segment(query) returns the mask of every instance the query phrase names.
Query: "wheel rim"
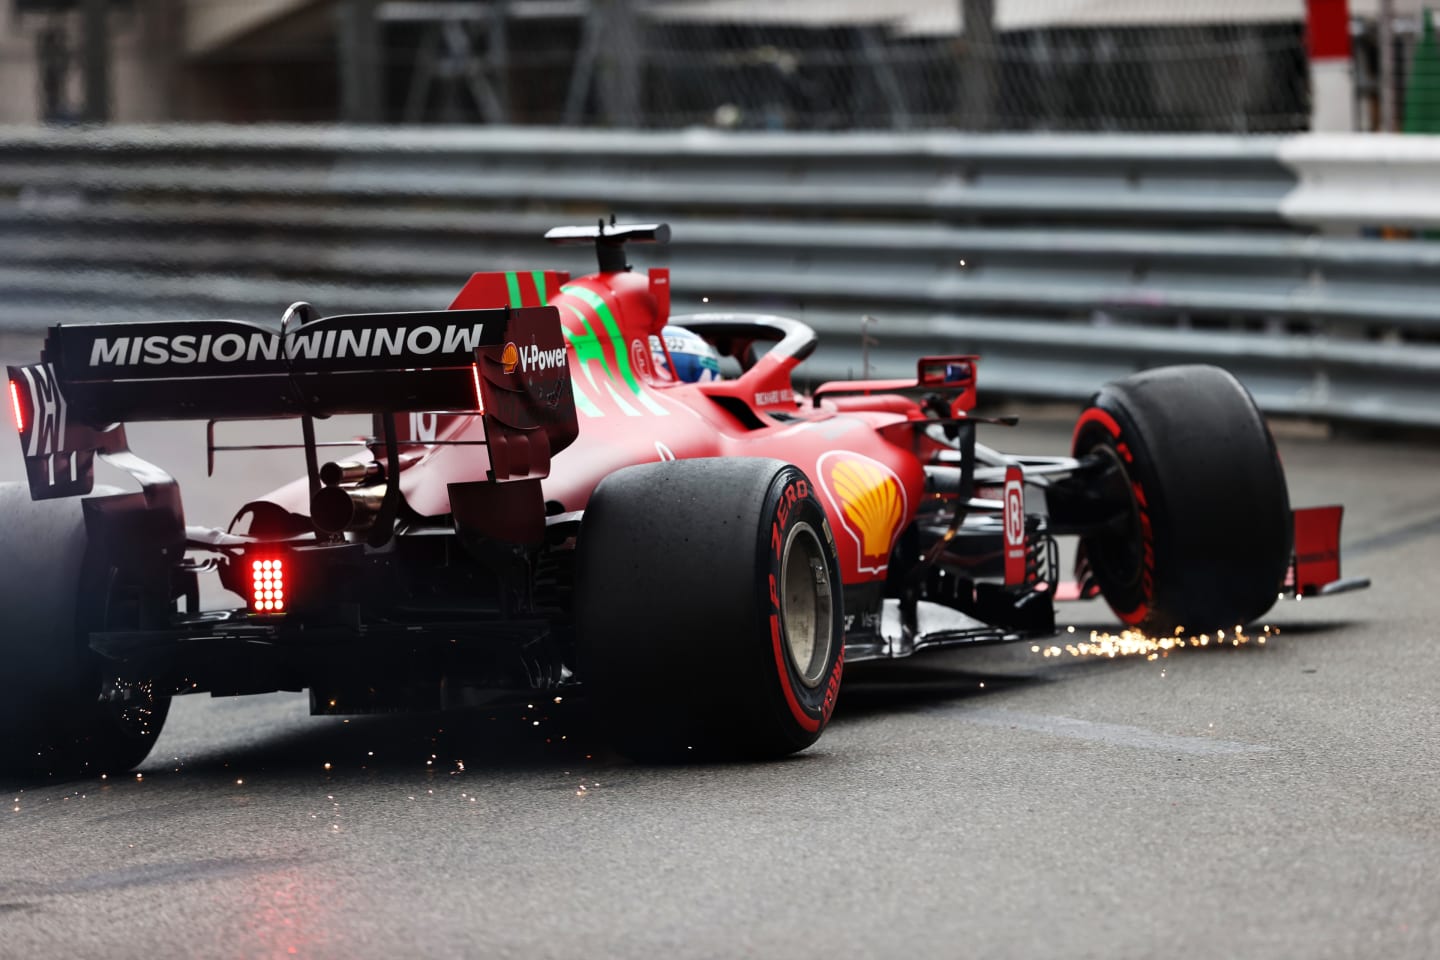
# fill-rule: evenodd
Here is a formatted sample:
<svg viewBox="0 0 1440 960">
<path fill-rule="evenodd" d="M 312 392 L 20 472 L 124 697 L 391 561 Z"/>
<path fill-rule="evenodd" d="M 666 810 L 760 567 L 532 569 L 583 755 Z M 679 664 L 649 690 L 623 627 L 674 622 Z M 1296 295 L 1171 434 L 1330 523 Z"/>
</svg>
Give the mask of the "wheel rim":
<svg viewBox="0 0 1440 960">
<path fill-rule="evenodd" d="M 1109 483 L 1100 491 L 1103 498 L 1128 505 L 1127 521 L 1122 529 L 1109 531 L 1086 538 L 1087 555 L 1092 568 L 1101 582 L 1126 590 L 1139 589 L 1144 560 L 1139 513 L 1131 487 L 1129 475 L 1120 457 L 1109 444 L 1100 443 L 1088 452 L 1092 455 L 1100 455 L 1110 462 L 1111 469 L 1105 473 Z"/>
<path fill-rule="evenodd" d="M 833 630 L 830 575 L 819 537 L 808 523 L 800 522 L 793 527 L 787 536 L 782 556 L 781 575 L 781 625 L 790 659 L 803 684 L 810 688 L 818 687 L 825 672 L 833 641 Z"/>
<path fill-rule="evenodd" d="M 168 710 L 169 698 L 156 695 L 152 681 L 135 682 L 114 676 L 105 676 L 99 684 L 102 697 L 95 705 L 96 714 L 103 715 L 120 738 L 137 743 L 148 743 L 157 737 Z M 111 568 L 106 576 L 102 610 L 99 627 L 105 630 L 141 629 L 145 619 L 143 611 L 144 600 L 132 585 L 125 583 L 118 570 Z"/>
</svg>

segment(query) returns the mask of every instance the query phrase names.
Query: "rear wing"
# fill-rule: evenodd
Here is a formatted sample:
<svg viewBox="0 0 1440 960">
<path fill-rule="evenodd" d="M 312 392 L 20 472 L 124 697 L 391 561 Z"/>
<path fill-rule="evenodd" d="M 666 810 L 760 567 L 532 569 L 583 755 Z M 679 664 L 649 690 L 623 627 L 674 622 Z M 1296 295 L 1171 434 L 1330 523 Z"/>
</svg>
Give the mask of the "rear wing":
<svg viewBox="0 0 1440 960">
<path fill-rule="evenodd" d="M 334 316 L 309 320 L 283 330 L 235 320 L 60 325 L 50 329 L 41 362 L 53 376 L 70 419 L 97 426 L 120 421 L 323 415 L 447 407 L 475 409 L 475 388 L 470 372 L 478 347 L 503 343 L 510 311 L 498 309 Z"/>
<path fill-rule="evenodd" d="M 39 364 L 8 367 L 9 392 L 34 500 L 81 495 L 92 491 L 94 454 L 126 453 L 123 422 L 301 417 L 359 413 L 386 415 L 408 411 L 449 410 L 485 413 L 487 402 L 496 409 L 486 417 L 487 436 L 504 443 L 536 441 L 549 453 L 563 449 L 578 433 L 566 363 L 516 371 L 518 350 L 564 351 L 558 314 L 553 307 L 509 308 L 315 317 L 308 305 L 296 304 L 278 329 L 235 320 L 60 325 L 50 329 Z"/>
</svg>

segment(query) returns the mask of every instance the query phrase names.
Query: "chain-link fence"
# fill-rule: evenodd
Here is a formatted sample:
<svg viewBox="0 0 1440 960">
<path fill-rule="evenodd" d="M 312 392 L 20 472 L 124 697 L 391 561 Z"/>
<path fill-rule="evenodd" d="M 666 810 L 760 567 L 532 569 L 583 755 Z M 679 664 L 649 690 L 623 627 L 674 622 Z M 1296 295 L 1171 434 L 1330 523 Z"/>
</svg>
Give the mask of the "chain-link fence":
<svg viewBox="0 0 1440 960">
<path fill-rule="evenodd" d="M 0 103 L 0 121 L 75 119 L 405 123 L 508 123 L 670 128 L 698 125 L 757 130 L 918 129 L 1162 132 L 1291 132 L 1309 128 L 1311 82 L 1305 47 L 1305 0 L 782 0 L 265 0 L 148 0 L 144 3 L 27 0 L 12 7 L 0 2 L 0 83 L 12 95 Z M 1440 92 L 1423 40 L 1421 9 L 1440 0 L 1348 0 L 1354 49 L 1354 109 L 1340 108 L 1342 129 L 1430 129 L 1411 115 Z"/>
<path fill-rule="evenodd" d="M 565 124 L 596 122 L 655 127 L 693 125 L 785 130 L 938 128 L 988 130 L 1293 132 L 1307 127 L 1309 112 L 1302 4 L 1295 0 L 1183 5 L 1173 0 L 735 0 L 592 0 L 577 20 L 528 16 L 522 3 L 456 4 L 476 11 L 468 20 L 442 17 L 445 3 L 380 4 L 386 22 L 390 118 L 412 121 L 475 119 Z"/>
<path fill-rule="evenodd" d="M 1003 130 L 1291 132 L 1308 125 L 1308 90 L 1302 21 L 1296 16 L 1267 20 L 1263 2 L 1257 20 L 1166 0 L 1108 5 L 1117 12 L 1097 20 L 1083 16 L 1087 5 L 1053 0 L 952 0 L 944 7 L 924 3 L 883 5 L 883 12 L 801 0 L 698 2 L 649 5 L 645 41 L 649 121 L 661 127 L 699 122 L 755 128 L 799 129 L 936 127 Z M 961 30 L 961 12 L 972 14 Z M 909 6 L 910 16 L 892 13 Z"/>
</svg>

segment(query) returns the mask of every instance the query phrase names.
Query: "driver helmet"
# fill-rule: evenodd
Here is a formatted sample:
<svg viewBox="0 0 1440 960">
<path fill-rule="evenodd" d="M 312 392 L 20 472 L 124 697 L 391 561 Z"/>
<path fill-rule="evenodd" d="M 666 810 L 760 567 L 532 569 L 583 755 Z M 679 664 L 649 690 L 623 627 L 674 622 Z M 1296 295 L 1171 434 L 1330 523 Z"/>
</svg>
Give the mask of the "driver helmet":
<svg viewBox="0 0 1440 960">
<path fill-rule="evenodd" d="M 663 370 L 668 369 L 678 381 L 692 383 L 719 380 L 719 355 L 712 345 L 693 331 L 678 325 L 668 325 L 663 328 L 663 348 L 660 337 L 651 335 L 650 340 L 652 353 L 656 368 Z M 666 356 L 667 349 L 671 363 L 667 365 Z"/>
</svg>

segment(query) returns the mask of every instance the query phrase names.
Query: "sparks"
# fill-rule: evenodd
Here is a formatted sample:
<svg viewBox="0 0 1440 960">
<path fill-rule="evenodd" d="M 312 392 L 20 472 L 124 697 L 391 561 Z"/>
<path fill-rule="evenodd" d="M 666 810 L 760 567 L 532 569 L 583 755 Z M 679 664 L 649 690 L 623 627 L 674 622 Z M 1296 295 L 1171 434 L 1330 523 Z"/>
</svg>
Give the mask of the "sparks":
<svg viewBox="0 0 1440 960">
<path fill-rule="evenodd" d="M 1031 651 L 1047 658 L 1066 656 L 1116 658 L 1140 656 L 1150 660 L 1168 657 L 1171 651 L 1187 648 L 1202 648 L 1216 646 L 1240 647 L 1254 641 L 1260 645 L 1278 632 L 1267 626 L 1264 635 L 1248 636 L 1238 624 L 1233 632 L 1219 631 L 1215 634 L 1186 635 L 1182 626 L 1178 627 L 1174 635 L 1153 637 L 1138 630 L 1124 630 L 1118 634 L 1092 630 L 1087 641 L 1080 641 L 1044 646 L 1032 645 Z"/>
</svg>

